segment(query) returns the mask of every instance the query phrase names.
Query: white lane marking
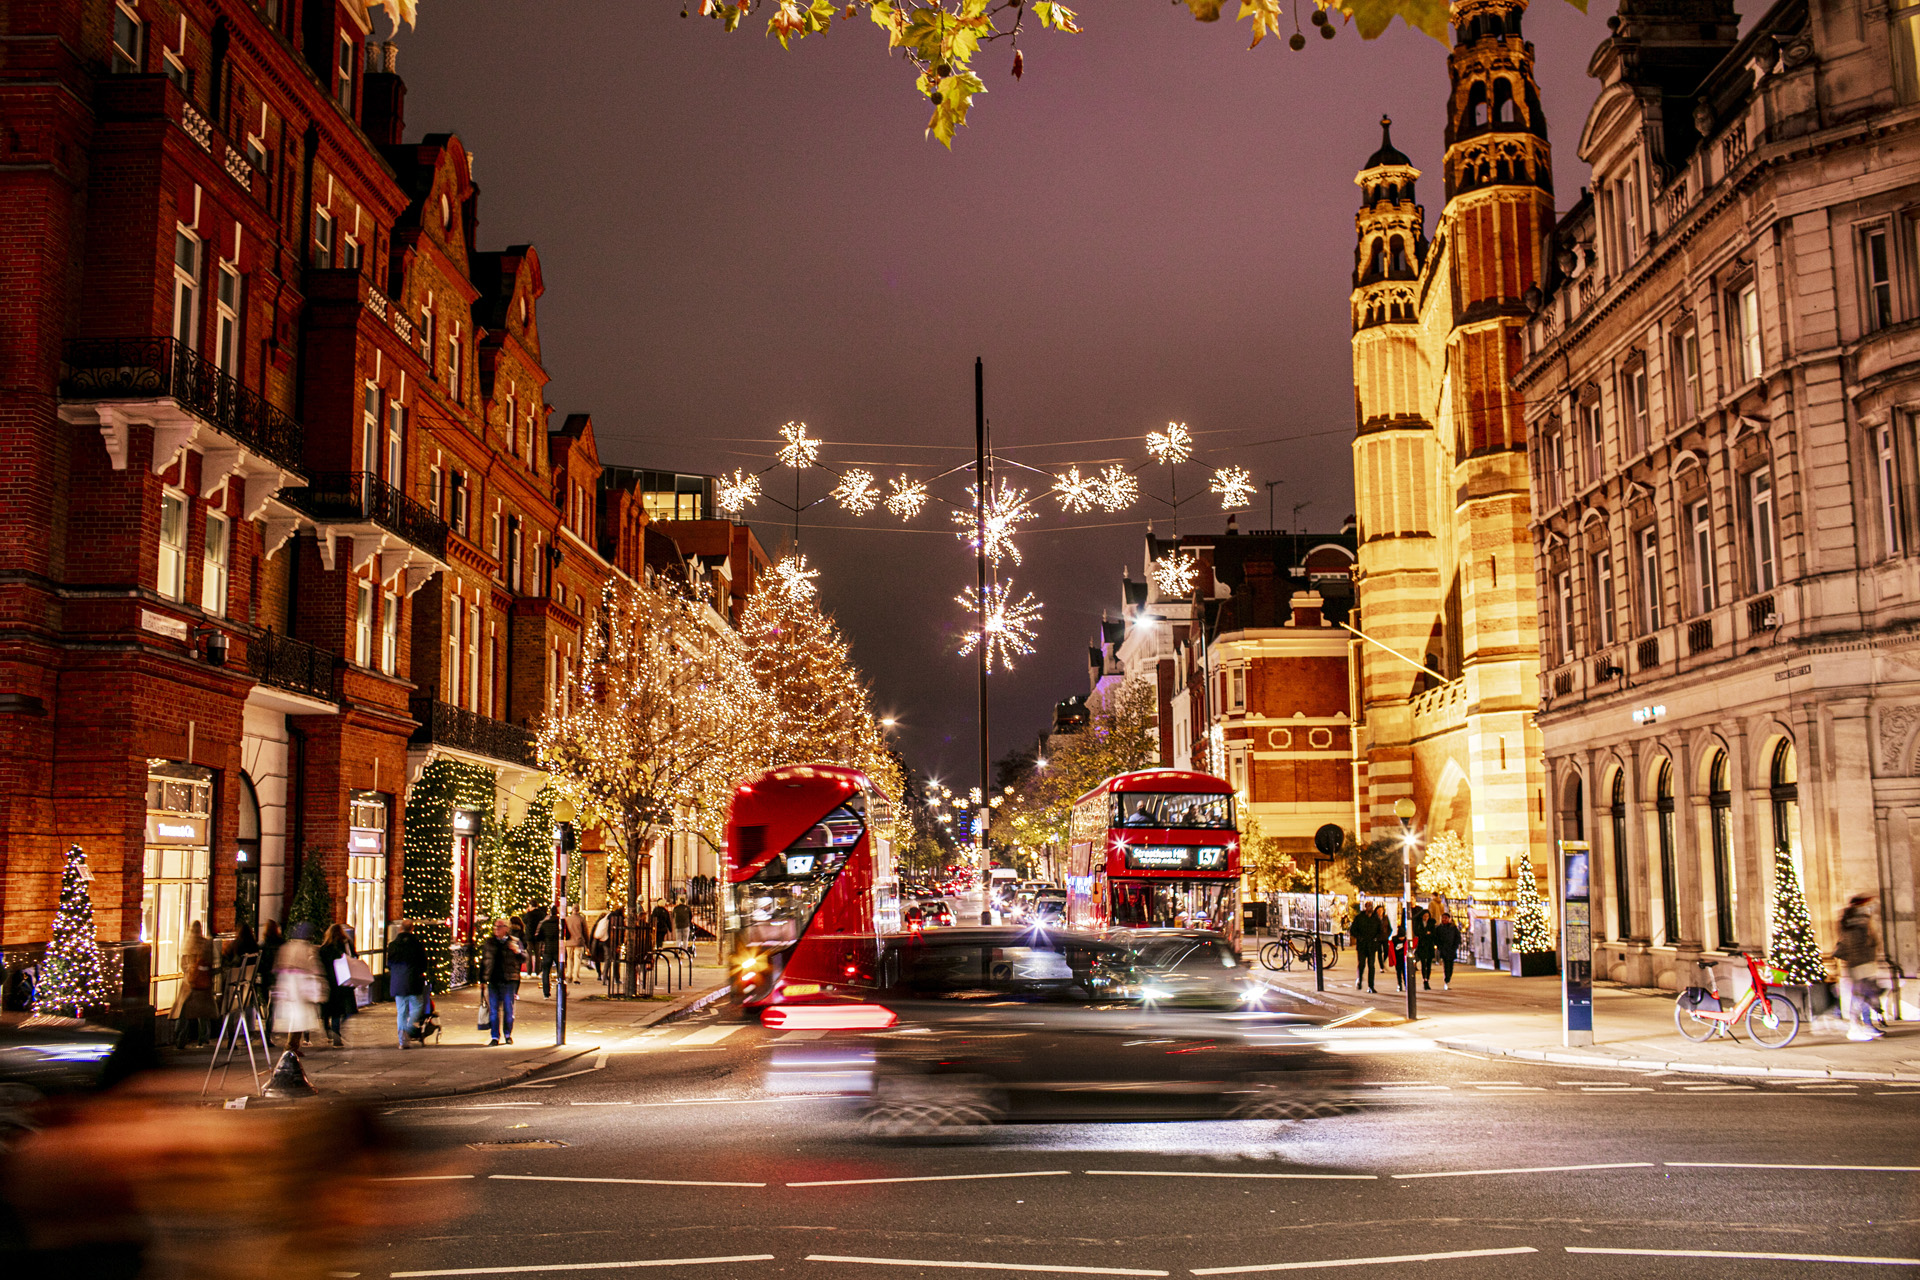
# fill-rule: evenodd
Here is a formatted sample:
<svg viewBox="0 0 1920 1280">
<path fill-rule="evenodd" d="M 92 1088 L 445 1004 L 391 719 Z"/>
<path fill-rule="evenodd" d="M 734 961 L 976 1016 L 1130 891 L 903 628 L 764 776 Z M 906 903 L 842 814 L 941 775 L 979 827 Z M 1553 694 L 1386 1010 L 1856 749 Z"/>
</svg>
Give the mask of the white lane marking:
<svg viewBox="0 0 1920 1280">
<path fill-rule="evenodd" d="M 402 1182 L 425 1181 L 458 1180 L 473 1179 L 476 1175 L 469 1173 L 464 1174 L 424 1175 L 380 1177 L 371 1180 L 378 1182 Z"/>
<path fill-rule="evenodd" d="M 1358 1266 L 1364 1265 L 1432 1261 L 1538 1253 L 1539 1249 L 1524 1246 L 1502 1248 L 1344 1259 L 1338 1259 L 1198 1269 L 1190 1271 L 1195 1276 L 1221 1275 Z"/>
<path fill-rule="evenodd" d="M 655 1259 L 582 1263 L 402 1271 L 390 1272 L 392 1280 L 406 1280 L 413 1277 L 520 1274 L 545 1272 L 598 1270 L 733 1263 L 774 1260 L 773 1254 L 669 1259 Z"/>
<path fill-rule="evenodd" d="M 1470 1085 L 1483 1086 L 1519 1085 L 1524 1082 L 1508 1080 L 1470 1080 L 1461 1082 Z"/>
<path fill-rule="evenodd" d="M 1920 1172 L 1920 1166 L 1912 1165 L 1801 1164 L 1779 1163 L 1707 1162 L 1670 1162 L 1662 1162 L 1670 1167 L 1831 1171 Z"/>
<path fill-rule="evenodd" d="M 489 1104 L 472 1104 L 456 1108 L 460 1110 L 483 1110 L 534 1107 L 545 1105 L 538 1102 L 513 1102 Z"/>
<path fill-rule="evenodd" d="M 558 1176 L 521 1175 L 488 1175 L 493 1180 L 575 1183 L 600 1183 L 644 1185 L 697 1186 L 720 1187 L 765 1187 L 767 1183 L 755 1181 L 711 1181 L 640 1178 Z"/>
<path fill-rule="evenodd" d="M 1098 1176 L 1225 1178 L 1305 1180 L 1378 1180 L 1378 1174 L 1273 1173 L 1269 1172 L 1162 1171 L 1127 1170 L 1085 1170 L 1086 1175 Z"/>
<path fill-rule="evenodd" d="M 543 1078 L 548 1082 L 553 1082 L 588 1074 L 601 1068 L 595 1066 Z M 522 1088 L 537 1087 L 551 1087 L 550 1083 L 513 1086 Z"/>
<path fill-rule="evenodd" d="M 1653 1167 L 1653 1162 L 1616 1162 L 1537 1167 L 1424 1172 L 1392 1174 L 1395 1179 L 1421 1179 L 1512 1174 L 1525 1174 L 1550 1172 Z"/>
<path fill-rule="evenodd" d="M 925 1260 L 829 1255 L 807 1255 L 806 1260 L 812 1262 L 1027 1272 L 1034 1273 L 1150 1277 L 1167 1277 L 1170 1273 L 1163 1270 L 1153 1270 L 1057 1265 L 1045 1265 L 946 1260 Z"/>
<path fill-rule="evenodd" d="M 1704 1084 L 1702 1085 L 1683 1085 L 1682 1089 L 1686 1091 L 1752 1091 L 1756 1086 L 1745 1084 Z"/>
<path fill-rule="evenodd" d="M 1451 1091 L 1451 1087 L 1446 1085 L 1380 1085 L 1374 1086 L 1379 1094 L 1406 1093 L 1437 1092 Z"/>
<path fill-rule="evenodd" d="M 827 1032 L 817 1029 L 790 1030 L 775 1038 L 779 1042 L 813 1040 L 823 1038 Z"/>
<path fill-rule="evenodd" d="M 1531 1092 L 1539 1092 L 1546 1091 L 1544 1086 L 1496 1085 L 1476 1085 L 1476 1091 L 1498 1093 Z"/>
<path fill-rule="evenodd" d="M 1070 1170 L 1054 1171 L 1027 1171 L 977 1174 L 885 1177 L 791 1182 L 784 1184 L 789 1187 L 808 1187 L 930 1182 L 1062 1176 L 1070 1176 Z"/>
<path fill-rule="evenodd" d="M 1599 1085 L 1582 1085 L 1582 1092 L 1602 1093 L 1655 1092 L 1654 1088 L 1650 1086 Z"/>
<path fill-rule="evenodd" d="M 629 1106 L 636 1105 L 629 1100 L 620 1100 L 618 1101 L 572 1101 L 569 1105 L 578 1106 Z"/>
<path fill-rule="evenodd" d="M 1920 1265 L 1920 1258 L 1781 1253 L 1767 1252 L 1614 1248 L 1565 1246 L 1567 1253 L 1682 1258 L 1705 1258 L 1839 1263 L 1910 1266 Z"/>
<path fill-rule="evenodd" d="M 683 1047 L 697 1045 L 711 1045 L 716 1044 L 743 1029 L 742 1023 L 718 1026 L 711 1026 L 693 1031 L 671 1043 L 670 1047 Z"/>
</svg>

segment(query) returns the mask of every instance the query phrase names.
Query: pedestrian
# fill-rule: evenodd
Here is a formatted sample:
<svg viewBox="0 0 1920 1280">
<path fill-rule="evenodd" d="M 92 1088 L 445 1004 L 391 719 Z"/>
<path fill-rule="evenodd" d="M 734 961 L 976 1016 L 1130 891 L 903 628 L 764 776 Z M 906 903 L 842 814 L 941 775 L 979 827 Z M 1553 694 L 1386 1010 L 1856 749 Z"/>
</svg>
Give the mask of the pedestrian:
<svg viewBox="0 0 1920 1280">
<path fill-rule="evenodd" d="M 292 927 L 292 935 L 277 949 L 274 998 L 275 1020 L 287 1034 L 286 1049 L 296 1051 L 304 1042 L 307 1035 L 320 1027 L 319 1005 L 326 995 L 326 986 L 322 980 L 317 950 L 312 943 L 313 925 L 303 920 Z"/>
<path fill-rule="evenodd" d="M 323 937 L 318 953 L 321 977 L 326 987 L 326 995 L 320 1009 L 322 1027 L 334 1047 L 343 1047 L 342 1031 L 345 1018 L 357 1011 L 350 979 L 350 967 L 346 961 L 353 953 L 343 925 L 336 923 L 329 927 Z"/>
<path fill-rule="evenodd" d="M 565 918 L 563 932 L 563 975 L 566 982 L 576 983 L 580 981 L 582 959 L 587 950 L 589 942 L 587 924 L 584 916 L 575 905 L 569 911 Z"/>
<path fill-rule="evenodd" d="M 542 905 L 536 905 L 524 912 L 523 921 L 525 933 L 524 938 L 529 947 L 529 953 L 533 964 L 537 965 L 539 960 L 538 945 L 541 924 L 549 913 L 549 908 Z"/>
<path fill-rule="evenodd" d="M 1879 940 L 1870 908 L 1875 899 L 1873 894 L 1855 894 L 1839 919 L 1835 957 L 1844 967 L 1843 974 L 1847 999 L 1848 1040 L 1868 1041 L 1880 1038 L 1884 1033 L 1874 1026 L 1871 1011 L 1880 996 L 1878 980 Z"/>
<path fill-rule="evenodd" d="M 1422 986 L 1430 990 L 1430 976 L 1433 960 L 1437 957 L 1441 962 L 1443 973 L 1443 990 L 1450 990 L 1450 982 L 1458 950 L 1463 940 L 1460 929 L 1443 906 L 1438 913 L 1437 920 L 1429 926 L 1426 936 L 1422 943 L 1425 953 L 1422 959 Z"/>
<path fill-rule="evenodd" d="M 665 945 L 672 928 L 672 916 L 664 902 L 657 902 L 651 913 L 650 918 L 654 937 L 653 944 L 656 949 Z"/>
<path fill-rule="evenodd" d="M 553 971 L 558 960 L 561 934 L 561 923 L 556 913 L 541 909 L 535 936 L 535 951 L 537 967 L 541 981 L 543 998 L 551 998 L 552 990 Z"/>
<path fill-rule="evenodd" d="M 592 945 L 590 956 L 595 969 L 597 978 L 604 981 L 605 977 L 605 965 L 608 959 L 609 942 L 614 913 L 610 911 L 601 915 L 594 925 L 592 932 Z"/>
<path fill-rule="evenodd" d="M 1368 906 L 1359 911 L 1354 917 L 1349 927 L 1350 936 L 1357 958 L 1356 991 L 1364 985 L 1370 992 L 1374 990 L 1378 949 L 1378 920 Z"/>
<path fill-rule="evenodd" d="M 396 1024 L 399 1049 L 406 1050 L 415 1029 L 424 1017 L 428 987 L 427 958 L 423 944 L 413 931 L 410 919 L 401 919 L 387 949 L 387 964 L 391 990 L 396 1006 Z"/>
<path fill-rule="evenodd" d="M 212 1041 L 212 1023 L 219 1015 L 213 992 L 215 950 L 200 921 L 194 921 L 180 947 L 181 985 L 172 1009 L 174 1047 L 178 1048 L 193 1047 Z"/>
<path fill-rule="evenodd" d="M 263 1011 L 263 1033 L 270 1042 L 273 1031 L 273 994 L 277 954 L 283 942 L 282 932 L 278 921 L 268 920 L 263 927 L 259 945 L 259 956 L 255 971 L 255 994 L 260 1007 Z"/>
<path fill-rule="evenodd" d="M 486 995 L 491 1046 L 512 1042 L 515 1003 L 527 952 L 524 944 L 504 918 L 495 918 L 491 935 L 483 944 L 480 965 L 480 976 Z"/>
<path fill-rule="evenodd" d="M 686 895 L 682 893 L 676 900 L 672 909 L 672 917 L 675 941 L 682 944 L 690 944 L 692 939 L 692 911 Z"/>
<path fill-rule="evenodd" d="M 509 919 L 509 932 L 520 944 L 522 955 L 531 961 L 531 936 L 526 927 L 525 917 L 521 915 L 515 915 Z"/>
</svg>

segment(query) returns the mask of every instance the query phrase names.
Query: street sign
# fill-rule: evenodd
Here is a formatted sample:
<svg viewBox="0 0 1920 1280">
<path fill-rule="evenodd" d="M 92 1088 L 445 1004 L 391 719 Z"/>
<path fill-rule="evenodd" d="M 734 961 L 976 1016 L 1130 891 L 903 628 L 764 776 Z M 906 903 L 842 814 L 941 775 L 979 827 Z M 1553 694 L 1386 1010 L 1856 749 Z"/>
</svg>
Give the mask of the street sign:
<svg viewBox="0 0 1920 1280">
<path fill-rule="evenodd" d="M 1322 826 L 1315 832 L 1314 843 L 1319 853 L 1328 857 L 1332 857 L 1339 853 L 1344 843 L 1345 835 L 1344 830 L 1336 824 L 1329 823 Z"/>
<path fill-rule="evenodd" d="M 1593 1031 L 1590 848 L 1585 841 L 1563 841 L 1559 843 L 1562 896 L 1562 941 L 1563 1043 L 1568 1046 L 1590 1045 L 1594 1042 Z"/>
</svg>

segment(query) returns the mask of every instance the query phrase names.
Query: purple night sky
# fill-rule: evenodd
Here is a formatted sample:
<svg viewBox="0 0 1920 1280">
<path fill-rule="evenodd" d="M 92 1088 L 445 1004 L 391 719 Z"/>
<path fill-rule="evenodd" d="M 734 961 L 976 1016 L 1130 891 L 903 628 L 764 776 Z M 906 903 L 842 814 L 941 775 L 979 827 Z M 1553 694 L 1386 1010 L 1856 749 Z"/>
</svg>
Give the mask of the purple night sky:
<svg viewBox="0 0 1920 1280">
<path fill-rule="evenodd" d="M 1279 524 L 1299 501 L 1304 528 L 1336 529 L 1352 509 L 1349 296 L 1357 167 L 1378 146 L 1380 114 L 1395 118 L 1395 143 L 1419 164 L 1430 229 L 1442 199 L 1438 171 L 1447 83 L 1444 48 L 1403 28 L 1364 44 L 1348 29 L 1297 54 L 1271 40 L 1249 53 L 1245 23 L 1202 25 L 1168 4 L 1084 4 L 1082 36 L 1028 31 L 1024 81 L 1009 77 L 1010 50 L 992 45 L 975 62 L 988 86 L 950 152 L 921 136 L 927 107 L 865 19 L 783 50 L 756 30 L 728 34 L 664 1 L 428 0 L 417 32 L 402 32 L 400 69 L 409 84 L 408 136 L 456 131 L 476 156 L 483 246 L 533 241 L 548 283 L 540 318 L 553 407 L 592 413 L 605 461 L 697 473 L 766 466 L 778 425 L 799 418 L 828 443 L 827 464 L 953 466 L 972 455 L 972 359 L 984 356 L 995 445 L 1033 465 L 1143 457 L 1141 435 L 1182 419 L 1205 452 L 1180 470 L 1183 493 L 1204 485 L 1206 467 L 1238 463 L 1277 489 Z M 940 512 L 927 511 L 907 529 L 880 510 L 856 522 L 829 503 L 808 513 L 801 542 L 883 710 L 898 715 L 907 759 L 937 776 L 973 781 L 975 665 L 952 652 L 965 619 L 951 598 L 974 578 L 971 559 Z M 1141 572 L 1143 524 L 1156 502 L 1119 516 L 1062 517 L 1051 498 L 1024 537 L 1016 585 L 1047 603 L 1036 653 L 993 683 L 994 755 L 1032 741 L 1061 697 L 1086 693 L 1085 651 L 1103 609 L 1118 610 L 1121 566 Z M 1611 8 L 1584 15 L 1559 0 L 1537 0 L 1527 20 L 1556 155 L 1560 207 L 1577 197 L 1582 171 L 1572 150 L 1596 88 L 1584 71 Z M 1186 528 L 1220 529 L 1218 504 L 1204 498 L 1182 508 Z M 771 551 L 791 536 L 765 502 L 754 523 Z M 1265 488 L 1241 527 L 1268 525 Z M 1142 487 L 1165 494 L 1164 470 L 1153 470 Z M 790 471 L 766 479 L 790 496 Z"/>
</svg>

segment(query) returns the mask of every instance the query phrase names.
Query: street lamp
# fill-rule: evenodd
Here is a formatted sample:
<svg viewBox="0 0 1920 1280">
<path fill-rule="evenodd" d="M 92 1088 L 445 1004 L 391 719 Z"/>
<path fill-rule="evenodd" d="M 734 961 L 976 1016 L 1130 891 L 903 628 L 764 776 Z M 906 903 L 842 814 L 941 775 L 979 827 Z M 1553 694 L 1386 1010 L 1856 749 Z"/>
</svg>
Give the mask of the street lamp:
<svg viewBox="0 0 1920 1280">
<path fill-rule="evenodd" d="M 1411 1021 L 1417 1017 L 1417 998 L 1413 972 L 1413 944 L 1411 914 L 1411 855 L 1418 838 L 1411 824 L 1417 808 L 1411 799 L 1403 798 L 1395 802 L 1395 812 L 1402 825 L 1403 895 L 1403 907 L 1400 927 L 1402 935 L 1402 977 L 1407 999 L 1407 1016 Z"/>
<path fill-rule="evenodd" d="M 573 825 L 578 809 L 569 798 L 563 796 L 552 806 L 551 813 L 556 825 L 556 850 L 559 867 L 556 909 L 560 917 L 560 937 L 565 938 L 570 914 L 568 881 L 575 841 Z M 566 1044 L 566 1016 L 567 994 L 566 965 L 562 962 L 556 965 L 559 972 L 555 1010 L 556 1047 Z"/>
</svg>

